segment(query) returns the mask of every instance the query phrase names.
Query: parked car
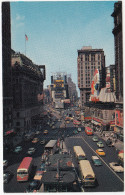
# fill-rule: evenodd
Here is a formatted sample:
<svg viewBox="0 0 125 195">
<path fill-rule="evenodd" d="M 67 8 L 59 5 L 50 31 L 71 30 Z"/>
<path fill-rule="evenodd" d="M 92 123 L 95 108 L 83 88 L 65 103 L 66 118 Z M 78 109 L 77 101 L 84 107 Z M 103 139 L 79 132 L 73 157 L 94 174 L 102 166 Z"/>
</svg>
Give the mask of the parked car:
<svg viewBox="0 0 125 195">
<path fill-rule="evenodd" d="M 17 154 L 21 152 L 22 150 L 22 146 L 18 146 L 14 149 L 14 153 L 18 153 Z"/>
<path fill-rule="evenodd" d="M 3 160 L 3 166 L 4 168 L 8 166 L 8 161 L 7 160 Z"/>
<path fill-rule="evenodd" d="M 9 171 L 5 171 L 3 175 L 3 181 L 4 183 L 8 183 L 13 176 L 13 173 Z"/>
<path fill-rule="evenodd" d="M 29 148 L 27 152 L 30 156 L 31 155 L 35 153 L 36 149 L 34 148 Z"/>
<path fill-rule="evenodd" d="M 124 168 L 116 162 L 113 162 L 109 163 L 110 167 L 116 172 L 123 172 L 124 170 Z"/>
<path fill-rule="evenodd" d="M 100 148 L 103 148 L 104 147 L 104 143 L 103 145 L 102 141 L 98 141 L 100 142 L 97 142 L 97 146 Z"/>
<path fill-rule="evenodd" d="M 100 159 L 96 156 L 92 156 L 92 161 L 95 166 L 99 166 L 103 164 L 102 163 Z"/>
<path fill-rule="evenodd" d="M 101 156 L 105 156 L 106 155 L 104 151 L 102 149 L 98 149 L 97 148 L 96 153 Z"/>
<path fill-rule="evenodd" d="M 78 134 L 78 132 L 79 131 L 75 130 L 74 129 L 73 134 Z"/>
<path fill-rule="evenodd" d="M 32 143 L 36 143 L 40 140 L 38 138 L 34 138 L 32 141 Z"/>
<path fill-rule="evenodd" d="M 99 141 L 98 140 L 98 137 L 97 136 L 93 136 L 92 140 L 95 142 Z"/>
</svg>

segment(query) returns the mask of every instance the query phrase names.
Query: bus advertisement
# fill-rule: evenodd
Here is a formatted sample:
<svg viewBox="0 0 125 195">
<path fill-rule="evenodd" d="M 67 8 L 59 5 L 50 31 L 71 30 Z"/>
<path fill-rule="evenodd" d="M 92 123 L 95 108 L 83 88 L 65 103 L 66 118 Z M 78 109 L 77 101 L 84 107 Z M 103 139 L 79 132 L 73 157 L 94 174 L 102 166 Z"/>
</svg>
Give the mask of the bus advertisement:
<svg viewBox="0 0 125 195">
<path fill-rule="evenodd" d="M 17 181 L 28 181 L 31 170 L 32 164 L 32 159 L 33 161 L 32 157 L 25 157 L 22 161 L 17 170 Z"/>
</svg>

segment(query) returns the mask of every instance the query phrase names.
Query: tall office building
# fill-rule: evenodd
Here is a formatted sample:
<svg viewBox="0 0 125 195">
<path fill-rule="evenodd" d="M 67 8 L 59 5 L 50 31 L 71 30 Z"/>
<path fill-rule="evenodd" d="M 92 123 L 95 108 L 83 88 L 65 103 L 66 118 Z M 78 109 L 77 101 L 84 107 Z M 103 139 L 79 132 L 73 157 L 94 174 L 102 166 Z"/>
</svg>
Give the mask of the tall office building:
<svg viewBox="0 0 125 195">
<path fill-rule="evenodd" d="M 10 3 L 8 2 L 3 2 L 2 5 L 2 65 L 3 87 L 3 133 L 5 137 L 4 142 L 5 143 L 10 143 L 11 138 L 10 134 L 14 131 L 13 126 L 13 106 L 12 87 L 12 79 L 11 60 L 11 31 L 10 12 Z"/>
<path fill-rule="evenodd" d="M 84 103 L 85 103 L 89 101 L 89 99 L 91 91 L 91 82 L 93 78 L 95 69 L 98 69 L 100 73 L 100 84 L 101 82 L 100 88 L 104 87 L 105 85 L 105 58 L 103 49 L 92 49 L 92 47 L 90 46 L 86 47 L 82 47 L 82 49 L 80 50 L 78 50 L 77 67 L 78 75 L 78 87 L 80 90 L 80 94 L 81 106 L 83 109 Z"/>
<path fill-rule="evenodd" d="M 117 101 L 118 101 L 122 102 L 123 100 L 123 53 L 122 36 L 122 2 L 118 1 L 120 2 L 115 3 L 114 6 L 114 11 L 111 16 L 114 18 L 114 30 L 113 28 L 112 32 L 114 36 L 115 48 L 115 65 L 116 71 L 115 69 L 116 75 L 116 95 Z"/>
</svg>

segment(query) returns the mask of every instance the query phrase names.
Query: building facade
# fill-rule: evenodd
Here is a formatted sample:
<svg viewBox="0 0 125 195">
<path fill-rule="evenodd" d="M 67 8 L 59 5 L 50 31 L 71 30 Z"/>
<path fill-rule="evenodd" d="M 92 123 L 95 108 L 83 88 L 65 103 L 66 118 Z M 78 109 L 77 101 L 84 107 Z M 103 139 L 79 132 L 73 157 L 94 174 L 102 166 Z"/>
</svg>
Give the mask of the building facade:
<svg viewBox="0 0 125 195">
<path fill-rule="evenodd" d="M 45 66 L 43 65 L 39 66 L 34 64 L 31 60 L 24 55 L 20 53 L 13 53 L 12 56 L 12 60 L 11 64 L 12 68 L 13 86 L 13 94 L 14 114 L 13 112 L 14 125 L 16 132 L 21 132 L 23 133 L 32 130 L 33 128 L 37 128 L 37 120 L 42 112 L 43 98 L 43 83 L 45 79 Z"/>
<path fill-rule="evenodd" d="M 77 66 L 78 76 L 78 87 L 80 90 L 80 96 L 81 104 L 81 108 L 83 108 L 84 104 L 85 103 L 89 101 L 90 94 L 91 90 L 91 83 L 94 73 L 95 69 L 98 69 L 100 72 L 101 85 L 103 85 L 99 87 L 104 87 L 105 83 L 105 58 L 103 49 L 92 49 L 92 47 L 84 47 L 80 50 L 78 50 Z"/>
<path fill-rule="evenodd" d="M 55 107 L 56 108 L 60 108 L 58 107 L 62 108 L 64 107 L 63 105 L 63 101 L 61 100 L 68 99 L 69 99 L 68 87 L 67 78 L 67 74 L 63 72 L 56 72 L 58 73 L 53 73 L 53 75 L 51 77 L 51 91 L 53 103 Z"/>
<path fill-rule="evenodd" d="M 67 80 L 68 84 L 69 100 L 70 99 L 72 104 L 73 104 L 77 101 L 78 97 L 78 96 L 76 88 L 76 84 L 72 81 L 71 75 L 68 75 L 68 82 Z"/>
<path fill-rule="evenodd" d="M 112 32 L 114 36 L 115 50 L 115 67 L 116 71 L 115 69 L 116 75 L 116 97 L 118 102 L 123 102 L 123 52 L 122 35 L 122 2 L 118 1 L 120 2 L 115 3 L 114 6 L 114 11 L 111 16 L 114 18 L 114 30 L 113 28 Z"/>
<path fill-rule="evenodd" d="M 115 131 L 118 135 L 120 137 L 118 138 L 123 137 L 123 118 L 123 49 L 122 26 L 122 1 L 119 1 L 114 4 L 114 10 L 112 14 L 111 15 L 114 19 L 114 27 L 112 31 L 113 35 L 114 35 L 115 51 L 115 71 L 116 77 L 115 75 L 116 95 L 116 102 L 115 119 Z"/>
<path fill-rule="evenodd" d="M 6 143 L 11 139 L 10 134 L 14 132 L 13 123 L 13 104 L 12 85 L 12 80 L 11 61 L 11 31 L 10 12 L 10 3 L 8 2 L 3 2 L 2 5 L 2 65 L 3 87 L 3 134 L 5 137 L 4 142 L 6 142 Z"/>
</svg>

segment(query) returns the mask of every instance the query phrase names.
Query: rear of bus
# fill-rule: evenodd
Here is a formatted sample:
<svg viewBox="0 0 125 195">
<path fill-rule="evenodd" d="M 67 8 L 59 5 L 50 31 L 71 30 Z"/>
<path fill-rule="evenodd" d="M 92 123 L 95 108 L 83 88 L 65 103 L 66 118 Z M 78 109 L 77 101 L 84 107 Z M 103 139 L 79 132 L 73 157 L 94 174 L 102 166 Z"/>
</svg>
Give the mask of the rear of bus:
<svg viewBox="0 0 125 195">
<path fill-rule="evenodd" d="M 17 170 L 17 181 L 28 181 L 31 170 L 32 162 L 32 157 L 25 157 L 22 161 Z"/>
<path fill-rule="evenodd" d="M 79 163 L 79 167 L 81 179 L 81 181 L 84 187 L 93 187 L 95 186 L 95 182 L 96 180 L 94 172 L 89 161 L 87 160 L 81 160 Z"/>
<path fill-rule="evenodd" d="M 89 127 L 85 127 L 85 131 L 87 135 L 93 135 L 93 130 Z"/>
<path fill-rule="evenodd" d="M 80 147 L 82 146 L 74 146 L 73 149 L 76 157 L 78 161 L 83 160 L 87 159 L 86 158 L 86 155 L 82 148 Z"/>
</svg>

